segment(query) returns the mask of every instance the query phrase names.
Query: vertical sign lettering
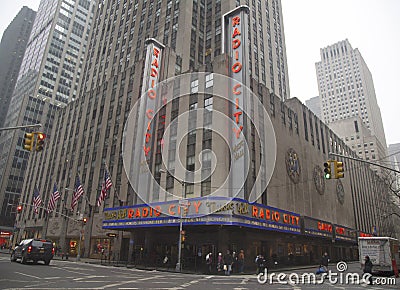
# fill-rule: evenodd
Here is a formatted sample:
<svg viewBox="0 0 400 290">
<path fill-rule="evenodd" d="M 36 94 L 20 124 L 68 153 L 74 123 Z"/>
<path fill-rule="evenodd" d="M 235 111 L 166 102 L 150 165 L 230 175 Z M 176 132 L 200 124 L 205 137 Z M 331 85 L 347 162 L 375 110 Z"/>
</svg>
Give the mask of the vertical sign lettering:
<svg viewBox="0 0 400 290">
<path fill-rule="evenodd" d="M 229 58 L 229 75 L 231 78 L 230 87 L 228 92 L 231 100 L 229 112 L 235 125 L 229 127 L 230 139 L 230 144 L 232 160 L 231 159 L 230 187 L 236 190 L 241 189 L 236 197 L 245 198 L 245 188 L 248 158 L 247 150 L 245 144 L 246 140 L 246 118 L 245 114 L 247 107 L 247 102 L 246 93 L 243 87 L 249 85 L 249 75 L 247 71 L 248 63 L 248 44 L 247 40 L 248 34 L 248 18 L 249 8 L 246 6 L 240 6 L 224 15 L 224 48 Z"/>
<path fill-rule="evenodd" d="M 131 169 L 130 176 L 134 176 L 137 186 L 138 194 L 147 201 L 149 197 L 148 195 L 151 190 L 151 175 L 148 168 L 149 168 L 152 156 L 154 152 L 155 129 L 156 123 L 154 119 L 161 102 L 157 85 L 159 83 L 162 59 L 163 45 L 154 39 L 147 39 L 146 42 L 147 46 L 147 50 L 144 70 L 143 73 L 143 79 L 139 111 L 137 125 L 137 131 L 135 143 L 135 148 L 132 148 L 134 155 L 134 165 Z M 136 150 L 136 148 L 140 148 L 142 150 Z"/>
</svg>

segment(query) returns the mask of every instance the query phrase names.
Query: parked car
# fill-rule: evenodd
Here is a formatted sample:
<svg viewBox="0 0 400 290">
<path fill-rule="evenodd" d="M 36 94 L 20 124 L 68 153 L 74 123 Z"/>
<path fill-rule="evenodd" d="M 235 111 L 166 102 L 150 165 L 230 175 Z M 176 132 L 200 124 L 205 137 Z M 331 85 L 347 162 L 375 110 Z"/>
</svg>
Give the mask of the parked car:
<svg viewBox="0 0 400 290">
<path fill-rule="evenodd" d="M 10 258 L 12 262 L 17 261 L 15 260 L 20 259 L 22 264 L 24 264 L 28 261 L 33 261 L 35 264 L 39 261 L 43 261 L 45 265 L 49 265 L 49 264 L 52 259 L 54 255 L 54 251 L 53 244 L 51 240 L 39 239 L 25 239 L 20 242 L 15 248 L 12 252 Z"/>
</svg>

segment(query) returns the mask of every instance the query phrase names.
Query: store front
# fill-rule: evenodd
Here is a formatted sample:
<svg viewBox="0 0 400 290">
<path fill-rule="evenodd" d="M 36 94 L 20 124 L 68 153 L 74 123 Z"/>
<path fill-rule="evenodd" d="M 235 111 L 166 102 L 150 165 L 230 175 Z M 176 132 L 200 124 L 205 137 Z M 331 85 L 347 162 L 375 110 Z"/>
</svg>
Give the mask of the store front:
<svg viewBox="0 0 400 290">
<path fill-rule="evenodd" d="M 354 258 L 348 249 L 348 243 L 352 244 L 354 240 L 348 240 L 348 232 L 354 233 L 349 230 L 337 236 L 337 244 L 334 236 L 335 226 L 331 223 L 326 222 L 307 217 L 303 217 L 295 213 L 259 204 L 250 204 L 246 201 L 241 199 L 229 199 L 221 197 L 205 197 L 189 199 L 186 206 L 182 210 L 183 237 L 182 241 L 182 264 L 184 269 L 199 271 L 205 268 L 205 256 L 211 252 L 215 262 L 219 253 L 225 254 L 227 250 L 238 254 L 240 250 L 244 250 L 245 256 L 245 268 L 252 271 L 256 268 L 254 261 L 258 254 L 264 254 L 270 267 L 280 267 L 294 265 L 318 264 L 322 255 L 326 250 L 335 261 L 345 257 Z M 129 261 L 133 264 L 154 267 L 175 267 L 178 255 L 180 208 L 178 201 L 170 201 L 153 205 L 140 205 L 105 209 L 105 216 L 103 222 L 103 229 L 124 231 L 125 235 L 122 241 L 120 259 Z M 129 232 L 130 238 L 125 234 Z"/>
</svg>

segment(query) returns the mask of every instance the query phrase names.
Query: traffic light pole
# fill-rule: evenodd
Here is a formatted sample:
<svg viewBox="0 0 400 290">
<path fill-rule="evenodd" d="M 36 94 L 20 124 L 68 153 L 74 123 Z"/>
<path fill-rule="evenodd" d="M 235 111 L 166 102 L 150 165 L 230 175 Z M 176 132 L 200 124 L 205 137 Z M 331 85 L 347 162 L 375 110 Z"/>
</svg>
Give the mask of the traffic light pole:
<svg viewBox="0 0 400 290">
<path fill-rule="evenodd" d="M 399 173 L 400 173 L 400 171 L 392 168 L 381 165 L 377 163 L 372 162 L 358 158 L 355 158 L 348 156 L 343 155 L 330 152 L 329 155 L 330 156 L 334 156 L 341 157 L 345 159 L 348 159 L 358 161 L 360 162 L 369 164 L 386 169 L 392 171 Z"/>
<path fill-rule="evenodd" d="M 38 127 L 42 127 L 42 124 L 38 123 L 40 124 L 28 125 L 18 126 L 12 127 L 8 127 L 0 128 L 0 131 L 13 130 L 25 128 L 31 128 Z"/>
</svg>

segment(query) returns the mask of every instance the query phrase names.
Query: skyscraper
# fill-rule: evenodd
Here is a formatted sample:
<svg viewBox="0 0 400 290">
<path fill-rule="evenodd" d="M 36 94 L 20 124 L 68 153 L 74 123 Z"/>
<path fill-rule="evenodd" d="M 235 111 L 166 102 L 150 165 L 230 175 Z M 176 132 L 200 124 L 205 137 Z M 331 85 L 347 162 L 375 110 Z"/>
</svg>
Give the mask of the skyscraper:
<svg viewBox="0 0 400 290">
<path fill-rule="evenodd" d="M 25 51 L 33 25 L 36 14 L 36 12 L 29 8 L 24 6 L 15 17 L 4 32 L 2 38 L 0 45 L 0 122 L 0 127 L 3 127 L 11 98 L 17 79 L 19 71 Z"/>
<path fill-rule="evenodd" d="M 351 117 L 358 116 L 375 137 L 376 136 L 381 143 L 381 147 L 386 148 L 386 142 L 380 109 L 377 102 L 372 75 L 358 48 L 354 50 L 347 39 L 320 49 L 321 61 L 316 63 L 316 70 L 318 85 L 319 95 L 321 99 L 322 111 L 322 119 L 328 124 L 333 122 Z"/>
<path fill-rule="evenodd" d="M 320 97 L 318 96 L 311 98 L 305 101 L 306 106 L 319 118 L 321 119 L 321 112 Z"/>
<path fill-rule="evenodd" d="M 92 18 L 93 1 L 83 0 L 77 1 L 59 0 L 61 1 L 41 0 L 19 73 L 6 118 L 5 126 L 27 125 L 41 123 L 43 128 L 37 129 L 45 133 L 49 139 L 55 113 L 60 108 L 76 98 L 78 85 L 81 77 L 82 65 L 86 48 L 86 43 Z M 2 134 L 0 140 L 0 203 L 2 210 L 1 221 L 6 222 L 7 204 L 17 204 L 22 188 L 25 172 L 30 154 L 39 154 L 41 159 L 48 158 L 46 151 L 31 153 L 23 149 L 24 131 L 12 131 Z M 14 221 L 8 217 L 7 221 L 12 225 Z"/>
</svg>

